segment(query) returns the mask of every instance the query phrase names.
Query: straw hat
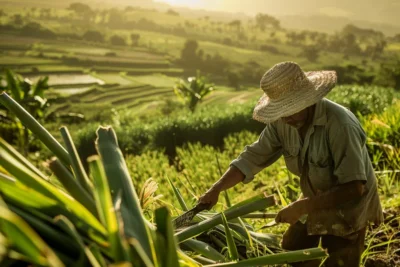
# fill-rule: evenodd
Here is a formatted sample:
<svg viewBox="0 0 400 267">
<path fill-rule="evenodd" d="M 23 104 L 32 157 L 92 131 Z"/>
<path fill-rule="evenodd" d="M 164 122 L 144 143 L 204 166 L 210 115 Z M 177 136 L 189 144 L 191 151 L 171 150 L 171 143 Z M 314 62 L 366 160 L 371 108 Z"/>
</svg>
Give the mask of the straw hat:
<svg viewBox="0 0 400 267">
<path fill-rule="evenodd" d="M 286 117 L 292 115 L 317 102 L 323 98 L 335 85 L 337 81 L 337 76 L 335 71 L 318 71 L 304 72 L 296 62 L 282 62 L 274 66 L 264 74 L 260 82 L 260 86 L 264 93 L 254 109 L 253 115 L 253 119 L 265 123 L 269 123 L 277 120 L 282 117 Z"/>
</svg>

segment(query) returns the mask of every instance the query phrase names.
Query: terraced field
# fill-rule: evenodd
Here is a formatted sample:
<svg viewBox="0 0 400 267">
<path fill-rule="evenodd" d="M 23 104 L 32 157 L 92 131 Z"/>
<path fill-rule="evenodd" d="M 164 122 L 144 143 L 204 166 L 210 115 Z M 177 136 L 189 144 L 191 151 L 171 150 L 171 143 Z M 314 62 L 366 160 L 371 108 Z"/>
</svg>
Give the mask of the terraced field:
<svg viewBox="0 0 400 267">
<path fill-rule="evenodd" d="M 65 98 L 65 103 L 53 105 L 52 112 L 64 113 L 73 112 L 72 108 L 78 104 L 84 107 L 107 105 L 111 105 L 114 109 L 131 108 L 136 108 L 143 104 L 161 100 L 174 95 L 173 88 L 171 87 L 157 87 L 150 85 L 125 85 L 123 86 L 115 86 L 107 88 L 96 87 L 88 90 L 82 93 L 75 94 L 69 97 Z"/>
</svg>

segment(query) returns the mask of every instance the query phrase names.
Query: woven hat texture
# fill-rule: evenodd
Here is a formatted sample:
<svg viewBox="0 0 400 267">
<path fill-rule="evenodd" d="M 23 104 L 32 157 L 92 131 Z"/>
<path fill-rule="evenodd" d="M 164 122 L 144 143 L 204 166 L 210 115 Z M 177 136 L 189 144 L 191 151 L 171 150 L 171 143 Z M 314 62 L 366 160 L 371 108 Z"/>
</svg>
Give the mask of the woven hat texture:
<svg viewBox="0 0 400 267">
<path fill-rule="evenodd" d="M 304 72 L 296 62 L 282 62 L 274 66 L 265 73 L 261 79 L 260 86 L 264 93 L 254 109 L 253 115 L 253 119 L 265 123 L 269 123 L 277 120 L 282 117 L 286 117 L 294 114 L 316 103 L 329 93 L 332 88 L 336 85 L 337 79 L 336 71 L 316 71 Z"/>
</svg>

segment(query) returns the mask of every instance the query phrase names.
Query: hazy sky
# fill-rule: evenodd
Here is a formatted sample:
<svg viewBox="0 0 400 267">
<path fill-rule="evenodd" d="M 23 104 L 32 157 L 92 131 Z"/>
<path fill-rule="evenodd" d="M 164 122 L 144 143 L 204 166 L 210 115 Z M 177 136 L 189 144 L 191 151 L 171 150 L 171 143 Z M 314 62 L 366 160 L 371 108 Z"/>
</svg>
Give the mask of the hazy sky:
<svg viewBox="0 0 400 267">
<path fill-rule="evenodd" d="M 276 15 L 294 15 L 315 14 L 341 16 L 357 19 L 361 19 L 375 21 L 381 21 L 397 19 L 400 9 L 400 0 L 381 0 L 377 1 L 359 0 L 156 0 L 156 1 L 168 3 L 172 5 L 213 10 L 233 12 L 243 12 L 253 15 L 260 12 Z"/>
</svg>

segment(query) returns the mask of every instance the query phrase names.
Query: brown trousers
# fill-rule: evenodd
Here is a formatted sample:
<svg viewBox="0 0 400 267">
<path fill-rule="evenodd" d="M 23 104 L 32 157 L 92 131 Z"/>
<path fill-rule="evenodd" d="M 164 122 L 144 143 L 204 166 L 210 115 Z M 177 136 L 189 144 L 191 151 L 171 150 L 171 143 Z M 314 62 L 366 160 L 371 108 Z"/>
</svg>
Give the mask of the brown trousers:
<svg viewBox="0 0 400 267">
<path fill-rule="evenodd" d="M 345 237 L 341 237 L 330 235 L 324 235 L 320 236 L 307 234 L 307 228 L 305 224 L 298 222 L 287 229 L 283 236 L 282 243 L 282 248 L 289 250 L 299 250 L 309 248 L 317 247 L 321 237 L 321 243 L 323 248 L 327 249 L 329 256 L 325 261 L 323 266 L 328 267 L 359 267 L 361 255 L 364 250 L 364 243 L 366 228 L 360 229 L 356 235 L 352 234 L 353 238 L 349 239 Z M 321 260 L 313 260 L 311 261 L 296 263 L 292 264 L 293 267 L 317 267 L 321 265 Z"/>
</svg>

